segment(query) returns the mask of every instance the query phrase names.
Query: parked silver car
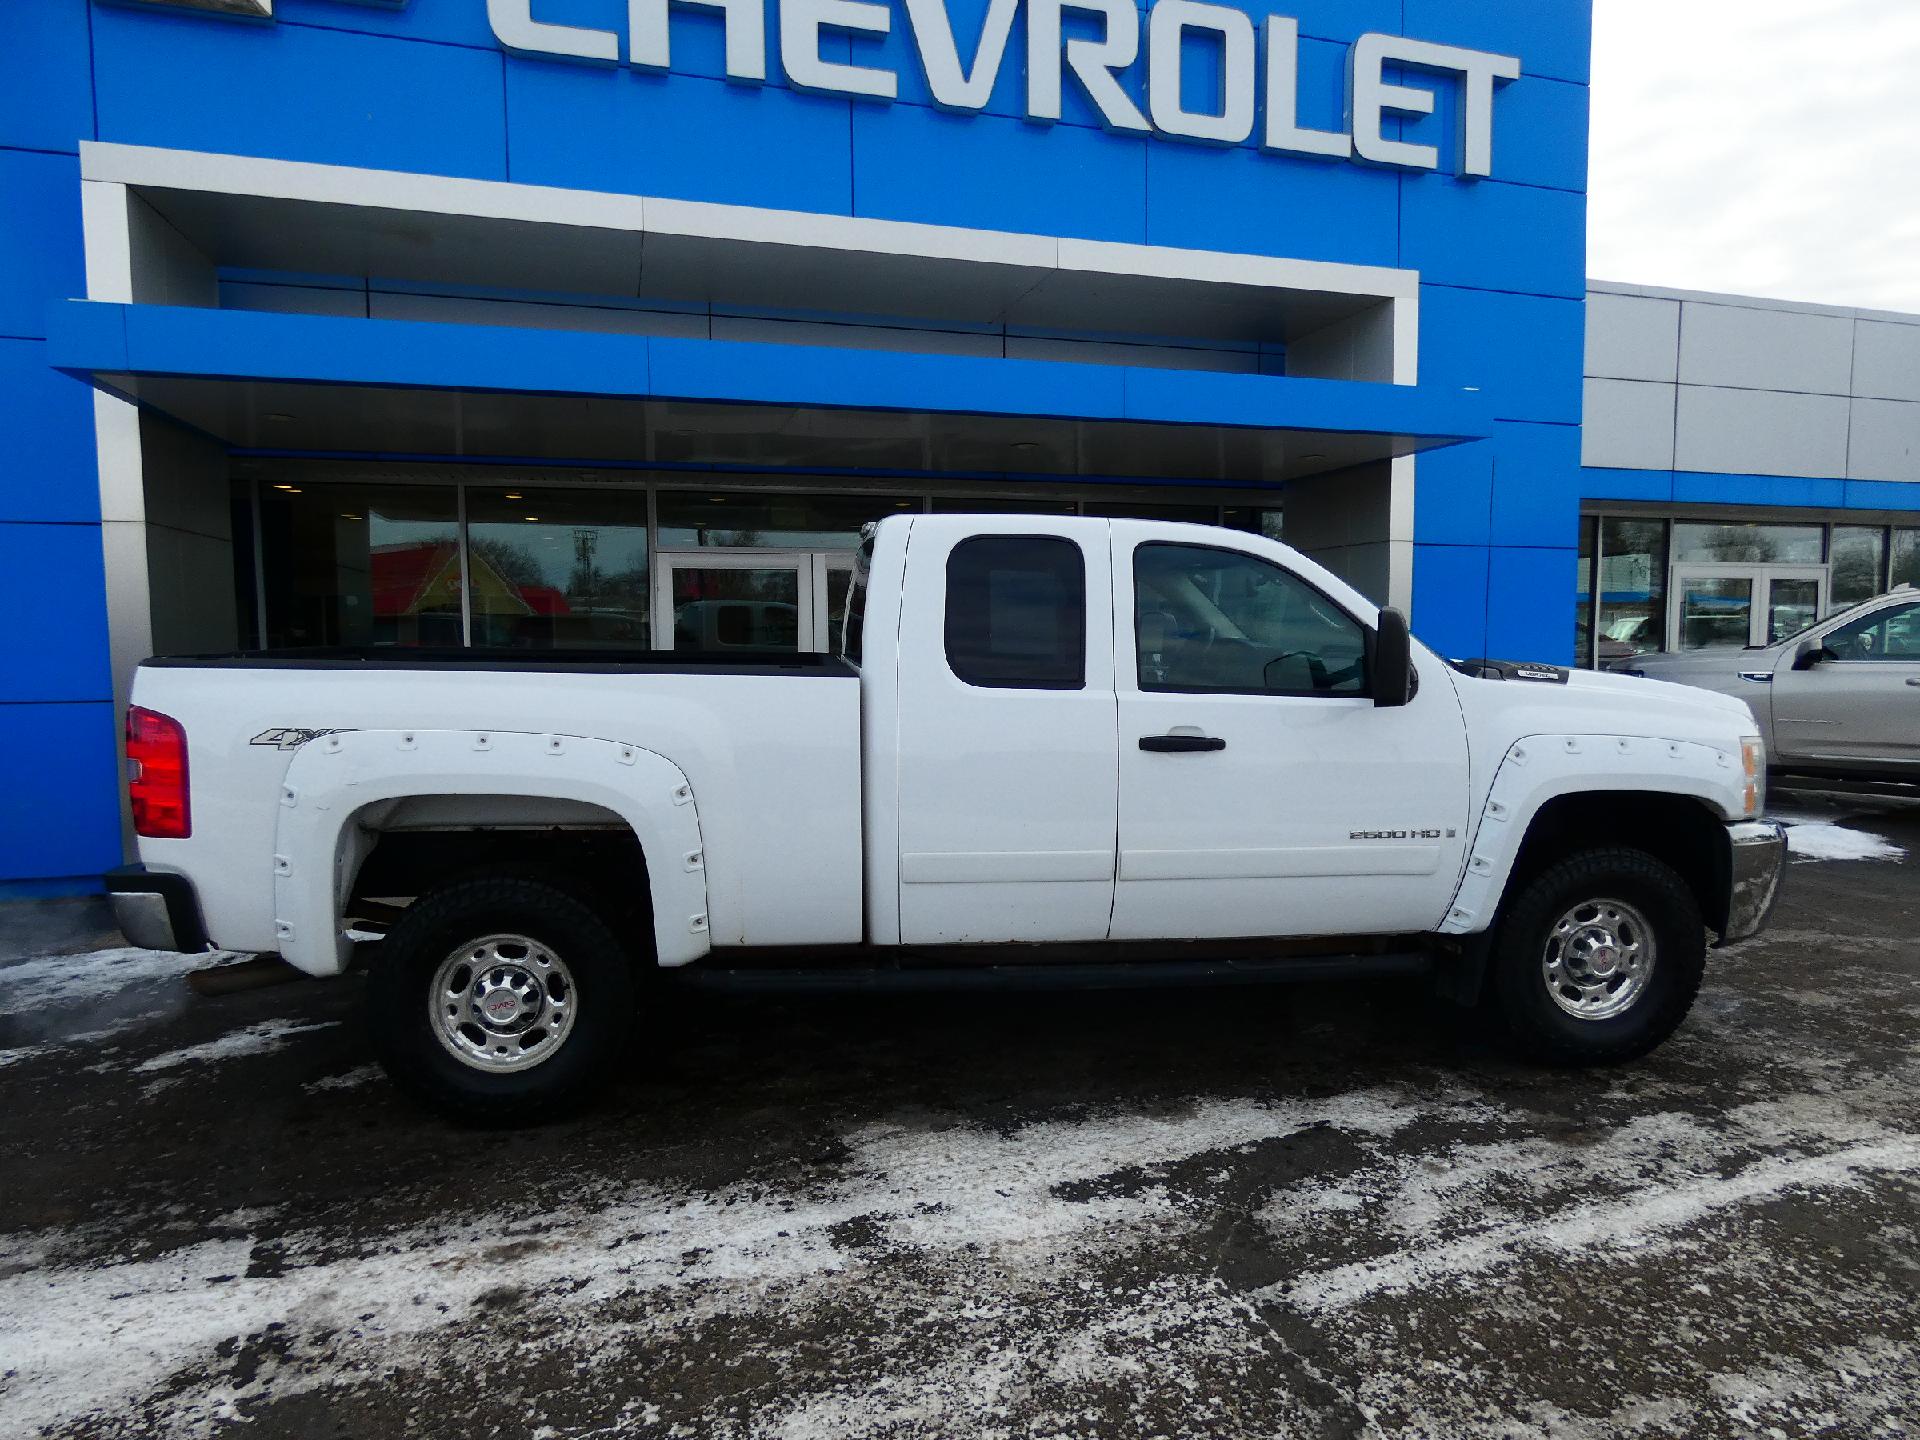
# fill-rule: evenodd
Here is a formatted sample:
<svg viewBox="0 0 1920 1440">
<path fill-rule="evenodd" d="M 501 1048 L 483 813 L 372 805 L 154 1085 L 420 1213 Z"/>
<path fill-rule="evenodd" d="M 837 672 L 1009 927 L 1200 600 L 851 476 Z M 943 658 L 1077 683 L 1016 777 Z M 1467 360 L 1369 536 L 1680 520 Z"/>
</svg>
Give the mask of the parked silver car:
<svg viewBox="0 0 1920 1440">
<path fill-rule="evenodd" d="M 1607 668 L 1717 691 L 1749 702 L 1766 740 L 1771 771 L 1779 776 L 1920 783 L 1920 593 L 1908 585 L 1815 623 L 1794 636 L 1766 648 L 1715 648 L 1683 654 L 1639 656 Z"/>
</svg>

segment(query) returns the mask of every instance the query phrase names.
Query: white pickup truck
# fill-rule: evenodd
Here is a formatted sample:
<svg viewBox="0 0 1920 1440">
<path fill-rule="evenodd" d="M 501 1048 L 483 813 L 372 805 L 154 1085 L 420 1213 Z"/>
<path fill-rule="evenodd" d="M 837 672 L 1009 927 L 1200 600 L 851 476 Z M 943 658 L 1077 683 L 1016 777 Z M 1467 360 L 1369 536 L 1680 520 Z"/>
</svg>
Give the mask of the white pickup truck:
<svg viewBox="0 0 1920 1440">
<path fill-rule="evenodd" d="M 1764 758 L 1752 714 L 1739 700 L 1652 681 L 1491 662 L 1446 663 L 1408 638 L 1406 623 L 1281 543 L 1210 527 L 1087 518 L 904 516 L 881 521 L 861 548 L 839 655 L 355 650 L 152 659 L 138 670 L 129 722 L 130 787 L 141 862 L 106 877 L 123 930 L 142 946 L 275 952 L 314 977 L 345 973 L 365 944 L 374 1044 L 396 1080 L 440 1106 L 485 1118 L 541 1113 L 585 1091 L 624 1047 L 638 1006 L 658 1004 L 667 985 L 923 987 L 1243 983 L 1335 974 L 1421 975 L 1460 1004 L 1485 1003 L 1521 1050 L 1553 1063 L 1612 1062 L 1643 1055 L 1680 1025 L 1701 982 L 1709 934 L 1731 943 L 1764 924 L 1783 870 L 1783 832 L 1760 819 Z"/>
</svg>

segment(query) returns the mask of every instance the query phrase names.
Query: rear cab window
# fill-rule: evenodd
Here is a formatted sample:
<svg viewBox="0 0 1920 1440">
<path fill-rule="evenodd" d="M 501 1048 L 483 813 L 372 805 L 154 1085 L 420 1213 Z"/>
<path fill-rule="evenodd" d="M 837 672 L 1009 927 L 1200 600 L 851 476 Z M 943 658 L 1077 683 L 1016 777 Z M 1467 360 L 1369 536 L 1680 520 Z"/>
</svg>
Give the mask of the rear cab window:
<svg viewBox="0 0 1920 1440">
<path fill-rule="evenodd" d="M 954 675 L 968 685 L 986 688 L 1061 690 L 1082 690 L 1086 684 L 1086 565 L 1079 544 L 1056 536 L 988 535 L 964 539 L 948 556 L 944 636 L 947 664 Z"/>
</svg>

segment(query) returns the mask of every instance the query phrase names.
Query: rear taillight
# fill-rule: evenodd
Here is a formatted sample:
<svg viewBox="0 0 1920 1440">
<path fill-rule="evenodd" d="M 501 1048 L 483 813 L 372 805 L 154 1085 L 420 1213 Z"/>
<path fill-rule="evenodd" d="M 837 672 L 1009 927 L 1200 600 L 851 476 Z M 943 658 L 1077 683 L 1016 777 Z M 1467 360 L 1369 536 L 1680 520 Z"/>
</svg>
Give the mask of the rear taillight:
<svg viewBox="0 0 1920 1440">
<path fill-rule="evenodd" d="M 132 816 L 136 834 L 149 838 L 188 838 L 191 834 L 187 747 L 183 726 L 169 716 L 134 706 L 128 711 L 126 743 Z"/>
</svg>

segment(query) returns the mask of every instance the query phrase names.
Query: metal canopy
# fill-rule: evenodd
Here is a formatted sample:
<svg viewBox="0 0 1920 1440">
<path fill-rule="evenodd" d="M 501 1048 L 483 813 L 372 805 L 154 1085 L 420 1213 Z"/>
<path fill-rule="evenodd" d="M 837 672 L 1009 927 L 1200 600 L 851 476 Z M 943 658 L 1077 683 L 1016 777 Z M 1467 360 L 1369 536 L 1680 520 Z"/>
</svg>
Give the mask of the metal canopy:
<svg viewBox="0 0 1920 1440">
<path fill-rule="evenodd" d="M 50 345 L 56 365 L 237 449 L 405 457 L 728 465 L 979 474 L 1087 476 L 1261 484 L 1326 473 L 1490 434 L 1480 396 L 1405 386 L 797 346 L 70 302 L 58 316 Z"/>
</svg>

